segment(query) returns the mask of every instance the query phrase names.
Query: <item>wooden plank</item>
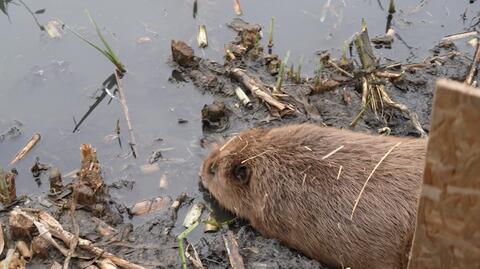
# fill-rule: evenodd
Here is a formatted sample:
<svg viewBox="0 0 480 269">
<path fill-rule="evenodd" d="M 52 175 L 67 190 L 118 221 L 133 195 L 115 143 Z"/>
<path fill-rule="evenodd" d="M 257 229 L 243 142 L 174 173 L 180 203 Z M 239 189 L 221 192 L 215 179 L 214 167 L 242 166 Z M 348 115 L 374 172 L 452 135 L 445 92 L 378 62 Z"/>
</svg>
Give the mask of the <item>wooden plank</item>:
<svg viewBox="0 0 480 269">
<path fill-rule="evenodd" d="M 480 268 L 480 89 L 473 88 L 460 83 L 446 80 L 439 80 L 436 87 L 427 152 L 423 188 L 418 210 L 417 225 L 408 269 L 453 268 Z"/>
</svg>

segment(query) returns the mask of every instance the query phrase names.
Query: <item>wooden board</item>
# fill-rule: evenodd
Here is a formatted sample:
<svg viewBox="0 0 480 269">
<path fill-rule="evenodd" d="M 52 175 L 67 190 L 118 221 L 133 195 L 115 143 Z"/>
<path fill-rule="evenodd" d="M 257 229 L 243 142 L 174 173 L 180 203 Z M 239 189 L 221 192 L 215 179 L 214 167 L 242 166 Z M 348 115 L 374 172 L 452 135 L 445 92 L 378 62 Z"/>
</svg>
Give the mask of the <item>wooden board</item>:
<svg viewBox="0 0 480 269">
<path fill-rule="evenodd" d="M 480 268 L 480 89 L 472 88 L 460 83 L 446 80 L 441 80 L 437 83 L 432 114 L 430 134 L 427 151 L 422 194 L 420 200 L 417 221 L 417 226 L 412 248 L 409 269 L 415 269 L 446 268 L 450 269 L 463 268 Z"/>
</svg>

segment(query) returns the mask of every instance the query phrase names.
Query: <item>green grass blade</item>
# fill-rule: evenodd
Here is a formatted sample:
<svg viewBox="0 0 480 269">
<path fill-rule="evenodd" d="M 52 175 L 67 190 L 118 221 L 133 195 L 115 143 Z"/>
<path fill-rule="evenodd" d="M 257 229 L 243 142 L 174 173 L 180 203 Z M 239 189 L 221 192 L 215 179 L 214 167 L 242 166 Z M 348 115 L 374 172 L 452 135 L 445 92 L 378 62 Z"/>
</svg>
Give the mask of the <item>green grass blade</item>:
<svg viewBox="0 0 480 269">
<path fill-rule="evenodd" d="M 100 39 L 104 45 L 106 49 L 106 54 L 107 54 L 111 57 L 108 57 L 117 67 L 120 71 L 124 72 L 125 70 L 123 65 L 120 61 L 120 60 L 116 55 L 113 50 L 110 46 L 101 32 L 100 29 L 93 18 L 91 16 L 88 10 L 85 10 L 86 13 L 91 23 L 94 27 Z"/>
<path fill-rule="evenodd" d="M 103 55 L 109 59 L 110 59 L 110 57 L 107 53 L 107 52 L 102 49 L 98 46 L 93 43 L 84 37 L 82 35 L 71 28 L 64 24 L 64 26 L 67 30 L 71 32 L 76 36 L 97 50 Z"/>
</svg>

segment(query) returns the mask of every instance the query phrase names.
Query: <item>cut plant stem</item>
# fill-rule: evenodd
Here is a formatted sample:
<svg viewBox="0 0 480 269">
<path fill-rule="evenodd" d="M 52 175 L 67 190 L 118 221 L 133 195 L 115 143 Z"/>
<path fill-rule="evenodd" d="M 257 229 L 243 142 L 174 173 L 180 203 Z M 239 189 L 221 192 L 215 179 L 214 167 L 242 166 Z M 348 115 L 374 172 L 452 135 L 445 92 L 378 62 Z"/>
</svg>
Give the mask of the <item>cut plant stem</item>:
<svg viewBox="0 0 480 269">
<path fill-rule="evenodd" d="M 193 7 L 193 18 L 196 18 L 198 10 L 198 5 L 197 0 L 194 0 Z"/>
<path fill-rule="evenodd" d="M 388 12 L 390 13 L 388 14 L 392 14 L 396 12 L 395 5 L 395 0 L 390 0 Z"/>
<path fill-rule="evenodd" d="M 349 46 L 348 42 L 346 41 L 345 40 L 344 45 L 342 48 L 342 54 L 340 62 L 342 66 L 348 65 L 347 54 L 347 50 Z"/>
<path fill-rule="evenodd" d="M 299 62 L 295 76 L 295 79 L 297 83 L 300 83 L 301 77 L 301 69 L 303 64 L 304 58 L 303 54 L 300 59 L 300 62 Z"/>
<path fill-rule="evenodd" d="M 136 141 L 134 133 L 132 124 L 131 122 L 127 104 L 121 80 L 122 75 L 119 70 L 116 70 L 115 75 L 117 87 L 118 90 L 120 103 L 124 114 L 125 119 L 127 123 L 127 126 L 130 138 L 129 144 L 132 152 L 133 157 L 136 158 L 137 156 L 136 145 Z"/>
<path fill-rule="evenodd" d="M 183 241 L 199 224 L 199 222 L 197 220 L 196 222 L 192 224 L 189 228 L 184 231 L 179 235 L 177 237 L 179 250 L 179 254 L 181 261 L 182 265 L 182 269 L 187 269 L 186 259 L 185 255 L 184 246 L 184 241 Z"/>
<path fill-rule="evenodd" d="M 281 89 L 283 82 L 285 74 L 285 67 L 288 62 L 289 54 L 290 56 L 290 51 L 287 51 L 287 52 L 284 58 L 281 62 L 281 63 L 277 80 L 276 85 L 274 89 L 274 94 L 276 94 L 281 93 Z"/>
<path fill-rule="evenodd" d="M 367 70 L 374 67 L 376 58 L 375 58 L 372 47 L 370 44 L 370 40 L 367 29 L 365 20 L 362 19 L 362 31 L 358 34 L 356 36 L 354 40 L 355 46 L 356 46 L 363 69 Z"/>
<path fill-rule="evenodd" d="M 197 37 L 197 41 L 199 49 L 200 48 L 204 48 L 208 46 L 208 42 L 207 35 L 206 26 L 204 25 L 200 25 L 199 27 L 199 31 Z"/>
<path fill-rule="evenodd" d="M 271 49 L 273 46 L 273 35 L 274 21 L 274 17 L 271 17 L 270 22 L 269 28 L 268 43 L 268 47 Z"/>
<path fill-rule="evenodd" d="M 252 104 L 249 98 L 245 93 L 240 87 L 236 87 L 235 92 L 237 96 L 244 106 L 250 109 L 252 108 Z"/>
<path fill-rule="evenodd" d="M 234 10 L 236 15 L 238 16 L 242 15 L 242 10 L 240 4 L 240 0 L 234 0 Z"/>
</svg>

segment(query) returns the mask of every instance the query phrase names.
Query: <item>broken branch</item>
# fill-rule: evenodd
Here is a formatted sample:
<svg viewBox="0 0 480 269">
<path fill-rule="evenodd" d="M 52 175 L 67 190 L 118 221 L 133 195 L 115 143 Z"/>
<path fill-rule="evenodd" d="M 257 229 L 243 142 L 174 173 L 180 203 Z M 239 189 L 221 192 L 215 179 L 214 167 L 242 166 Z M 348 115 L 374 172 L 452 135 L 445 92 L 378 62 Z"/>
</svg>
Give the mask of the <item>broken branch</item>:
<svg viewBox="0 0 480 269">
<path fill-rule="evenodd" d="M 230 72 L 233 78 L 241 83 L 254 95 L 271 105 L 282 111 L 287 108 L 291 109 L 290 107 L 284 104 L 277 100 L 269 94 L 261 89 L 261 87 L 250 77 L 243 70 L 239 68 L 233 68 Z"/>
</svg>

